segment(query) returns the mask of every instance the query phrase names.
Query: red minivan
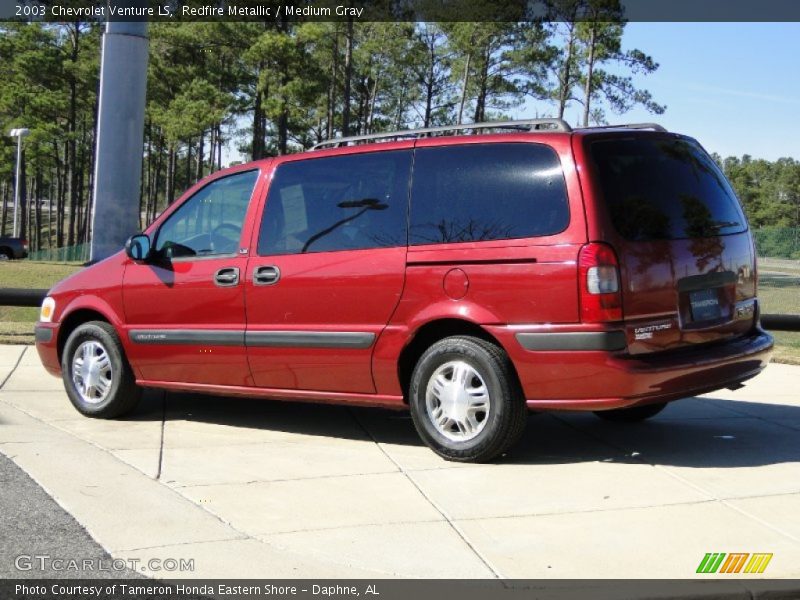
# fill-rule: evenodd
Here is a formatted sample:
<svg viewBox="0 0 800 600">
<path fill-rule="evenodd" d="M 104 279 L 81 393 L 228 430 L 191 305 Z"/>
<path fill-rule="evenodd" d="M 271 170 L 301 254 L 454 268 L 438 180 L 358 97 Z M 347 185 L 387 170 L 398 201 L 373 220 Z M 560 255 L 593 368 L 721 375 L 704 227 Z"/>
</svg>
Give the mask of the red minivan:
<svg viewBox="0 0 800 600">
<path fill-rule="evenodd" d="M 112 418 L 133 410 L 144 387 L 279 399 L 409 408 L 421 439 L 442 457 L 460 461 L 488 461 L 506 451 L 522 434 L 528 409 L 593 411 L 607 419 L 636 422 L 655 415 L 670 401 L 726 387 L 733 389 L 765 368 L 774 342 L 760 327 L 754 243 L 739 201 L 719 168 L 695 140 L 648 124 L 572 130 L 564 121 L 548 119 L 438 128 L 332 140 L 304 153 L 267 159 L 219 171 L 194 186 L 123 250 L 55 285 L 44 302 L 36 331 L 37 350 L 47 370 L 63 377 L 69 398 L 81 414 Z"/>
</svg>

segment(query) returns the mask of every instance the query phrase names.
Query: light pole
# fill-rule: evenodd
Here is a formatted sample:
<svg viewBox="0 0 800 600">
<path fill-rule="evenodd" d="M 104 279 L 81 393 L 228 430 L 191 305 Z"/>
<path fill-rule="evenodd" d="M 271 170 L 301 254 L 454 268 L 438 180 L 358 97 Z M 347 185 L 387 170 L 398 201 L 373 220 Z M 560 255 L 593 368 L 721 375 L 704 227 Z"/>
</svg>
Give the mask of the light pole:
<svg viewBox="0 0 800 600">
<path fill-rule="evenodd" d="M 146 98 L 149 41 L 147 37 L 147 21 L 129 22 L 108 20 L 102 43 L 96 153 L 93 198 L 90 260 L 94 262 L 104 259 L 121 249 L 129 236 L 139 231 L 139 198 Z M 118 7 L 147 6 L 146 0 L 110 0 L 110 5 Z"/>
<path fill-rule="evenodd" d="M 19 128 L 10 130 L 9 136 L 17 138 L 17 153 L 16 170 L 15 187 L 14 210 L 13 237 L 19 237 L 18 226 L 19 228 L 18 214 L 20 203 L 20 181 L 21 171 L 22 149 L 22 140 L 30 133 L 29 129 L 23 128 Z"/>
</svg>

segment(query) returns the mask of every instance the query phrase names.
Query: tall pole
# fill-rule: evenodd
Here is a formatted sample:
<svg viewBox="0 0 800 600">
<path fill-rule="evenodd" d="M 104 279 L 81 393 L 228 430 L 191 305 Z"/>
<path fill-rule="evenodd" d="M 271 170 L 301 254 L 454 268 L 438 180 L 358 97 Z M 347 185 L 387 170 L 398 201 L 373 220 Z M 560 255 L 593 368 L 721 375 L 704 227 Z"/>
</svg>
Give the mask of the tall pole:
<svg viewBox="0 0 800 600">
<path fill-rule="evenodd" d="M 21 135 L 17 135 L 17 157 L 16 164 L 15 187 L 13 226 L 13 237 L 19 237 L 19 225 L 18 214 L 19 210 L 21 189 L 20 185 L 21 181 L 22 140 L 23 136 Z"/>
<path fill-rule="evenodd" d="M 92 218 L 91 261 L 101 260 L 115 253 L 122 248 L 127 237 L 139 231 L 139 197 L 143 147 L 145 102 L 148 54 L 147 22 L 108 22 L 103 36 L 98 118 L 98 136 L 96 153 Z M 142 5 L 142 0 L 111 0 L 118 6 Z"/>
<path fill-rule="evenodd" d="M 15 178 L 14 212 L 13 219 L 13 237 L 19 237 L 19 226 L 18 221 L 19 209 L 21 202 L 21 186 L 22 180 L 21 175 L 22 153 L 22 140 L 30 133 L 29 129 L 23 128 L 18 128 L 10 130 L 9 137 L 17 137 L 17 154 Z"/>
</svg>

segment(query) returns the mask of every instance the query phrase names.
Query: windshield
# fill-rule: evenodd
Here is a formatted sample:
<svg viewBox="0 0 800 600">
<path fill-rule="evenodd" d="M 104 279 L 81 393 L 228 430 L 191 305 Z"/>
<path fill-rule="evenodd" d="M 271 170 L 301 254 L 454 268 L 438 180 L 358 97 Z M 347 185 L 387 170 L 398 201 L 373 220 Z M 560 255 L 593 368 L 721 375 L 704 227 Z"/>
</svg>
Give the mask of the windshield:
<svg viewBox="0 0 800 600">
<path fill-rule="evenodd" d="M 745 231 L 747 227 L 746 220 L 734 192 L 719 168 L 703 149 L 693 140 L 656 137 L 638 137 L 595 141 L 591 145 L 591 154 L 597 167 L 600 186 L 613 223 L 618 232 L 627 239 L 637 241 L 713 237 Z"/>
</svg>

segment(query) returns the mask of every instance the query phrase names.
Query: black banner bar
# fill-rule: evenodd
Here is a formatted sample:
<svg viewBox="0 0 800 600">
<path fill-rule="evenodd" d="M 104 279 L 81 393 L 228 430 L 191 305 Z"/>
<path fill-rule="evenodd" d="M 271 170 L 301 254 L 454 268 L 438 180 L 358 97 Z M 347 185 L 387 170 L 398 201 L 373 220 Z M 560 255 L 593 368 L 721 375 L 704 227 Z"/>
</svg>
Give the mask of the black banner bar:
<svg viewBox="0 0 800 600">
<path fill-rule="evenodd" d="M 747 579 L 737 576 L 704 580 L 429 580 L 262 580 L 171 580 L 123 579 L 5 580 L 0 583 L 0 597 L 4 600 L 195 600 L 208 598 L 232 600 L 403 600 L 451 599 L 466 600 L 663 600 L 674 598 L 697 600 L 755 600 L 760 598 L 772 600 L 797 600 L 800 596 L 800 580 L 779 580 Z"/>
<path fill-rule="evenodd" d="M 519 22 L 539 20 L 556 21 L 597 20 L 597 7 L 588 1 L 560 0 L 224 0 L 130 0 L 0 0 L 0 20 L 36 20 L 59 21 L 89 20 L 148 21 L 172 22 L 183 21 L 345 21 L 349 20 L 360 21 Z M 796 0 L 649 0 L 616 0 L 605 4 L 602 10 L 631 22 L 800 22 L 800 3 Z"/>
</svg>

